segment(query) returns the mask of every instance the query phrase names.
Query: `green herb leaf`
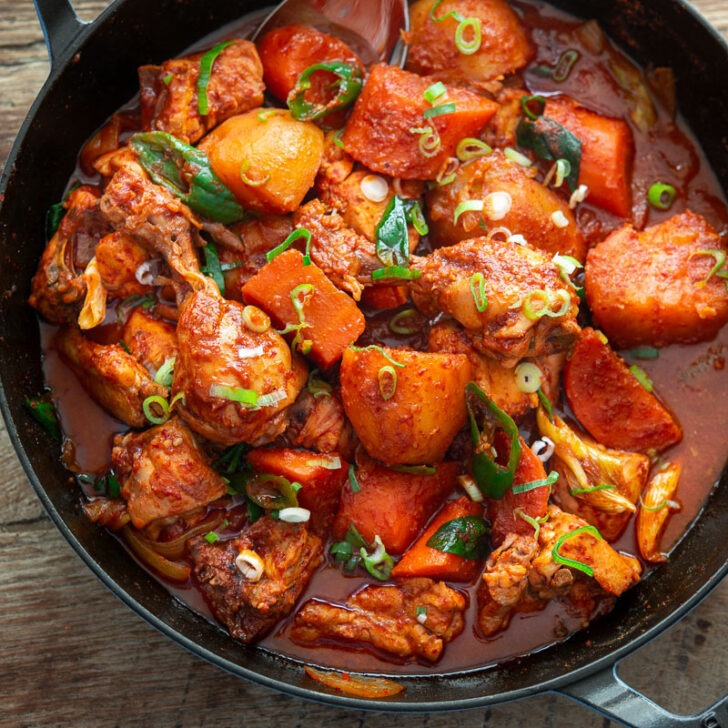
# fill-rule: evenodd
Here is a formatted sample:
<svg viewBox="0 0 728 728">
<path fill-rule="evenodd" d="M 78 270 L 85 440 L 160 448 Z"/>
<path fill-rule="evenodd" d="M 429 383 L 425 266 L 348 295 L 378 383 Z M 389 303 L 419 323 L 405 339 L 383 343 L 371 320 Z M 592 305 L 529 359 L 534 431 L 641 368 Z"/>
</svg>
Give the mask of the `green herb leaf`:
<svg viewBox="0 0 728 728">
<path fill-rule="evenodd" d="M 570 170 L 566 180 L 569 188 L 573 191 L 577 188 L 580 168 L 582 149 L 581 141 L 571 132 L 557 122 L 544 116 L 540 116 L 533 120 L 522 116 L 516 130 L 516 137 L 519 145 L 524 148 L 532 150 L 538 157 L 544 160 L 554 160 L 565 159 L 570 163 Z"/>
<path fill-rule="evenodd" d="M 376 252 L 377 256 L 384 266 L 397 266 L 408 267 L 410 254 L 408 232 L 405 206 L 402 199 L 397 196 L 393 196 L 386 208 L 376 228 Z"/>
<path fill-rule="evenodd" d="M 485 519 L 478 516 L 464 516 L 444 523 L 428 540 L 426 545 L 442 552 L 455 554 L 468 559 L 479 559 L 484 557 L 488 551 L 484 538 L 490 530 Z"/>
</svg>

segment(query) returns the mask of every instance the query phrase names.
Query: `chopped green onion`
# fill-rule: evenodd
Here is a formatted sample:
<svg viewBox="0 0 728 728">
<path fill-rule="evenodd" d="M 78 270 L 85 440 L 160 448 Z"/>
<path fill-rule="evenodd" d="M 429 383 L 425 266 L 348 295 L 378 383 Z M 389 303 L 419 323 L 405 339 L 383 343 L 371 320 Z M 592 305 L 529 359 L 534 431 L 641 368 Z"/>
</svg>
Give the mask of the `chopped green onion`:
<svg viewBox="0 0 728 728">
<path fill-rule="evenodd" d="M 340 128 L 342 129 L 337 130 L 333 136 L 333 141 L 336 146 L 344 150 L 344 145 L 341 137 L 344 131 L 344 128 Z"/>
<path fill-rule="evenodd" d="M 561 186 L 566 178 L 568 178 L 571 173 L 571 164 L 569 160 L 561 158 L 555 161 L 555 171 L 554 188 L 562 187 Z"/>
<path fill-rule="evenodd" d="M 276 257 L 290 247 L 292 243 L 299 239 L 304 238 L 306 241 L 307 250 L 311 240 L 311 232 L 305 228 L 296 228 L 285 238 L 283 242 L 266 253 L 266 258 L 267 262 L 271 262 Z"/>
<path fill-rule="evenodd" d="M 269 117 L 281 111 L 280 109 L 268 108 L 263 108 L 258 111 L 256 116 L 258 120 L 262 123 L 267 123 Z"/>
<path fill-rule="evenodd" d="M 420 605 L 416 607 L 415 611 L 416 617 L 420 617 L 428 615 L 427 614 L 427 607 L 423 605 Z"/>
<path fill-rule="evenodd" d="M 666 183 L 656 182 L 648 189 L 648 201 L 651 206 L 660 210 L 668 210 L 672 205 L 676 196 L 676 191 L 675 187 Z"/>
<path fill-rule="evenodd" d="M 568 49 L 563 52 L 558 61 L 552 75 L 553 80 L 559 83 L 564 82 L 570 74 L 575 64 L 580 59 L 580 53 L 574 49 Z"/>
<path fill-rule="evenodd" d="M 171 387 L 172 383 L 174 367 L 176 362 L 176 357 L 168 357 L 164 362 L 154 376 L 154 381 L 159 384 L 166 387 Z"/>
<path fill-rule="evenodd" d="M 313 369 L 309 374 L 306 387 L 307 387 L 308 392 L 314 396 L 314 398 L 331 395 L 332 386 L 327 382 L 315 376 L 319 373 L 319 369 Z"/>
<path fill-rule="evenodd" d="M 389 328 L 393 333 L 403 335 L 411 335 L 417 332 L 417 327 L 402 326 L 403 321 L 410 318 L 417 313 L 415 309 L 410 307 L 396 314 L 389 320 L 388 325 Z"/>
<path fill-rule="evenodd" d="M 540 529 L 542 524 L 548 521 L 549 515 L 547 514 L 539 518 L 532 517 L 526 513 L 520 508 L 515 508 L 513 512 L 515 516 L 519 517 L 531 525 L 534 529 L 534 539 L 538 540 Z"/>
<path fill-rule="evenodd" d="M 537 95 L 533 95 L 531 96 L 522 96 L 520 99 L 520 105 L 523 112 L 528 118 L 534 121 L 544 114 L 546 100 L 543 96 Z M 530 107 L 536 106 L 535 110 Z"/>
<path fill-rule="evenodd" d="M 197 99 L 198 113 L 202 116 L 208 115 L 209 111 L 209 103 L 207 91 L 211 75 L 213 64 L 222 51 L 234 43 L 231 41 L 226 41 L 215 46 L 200 58 L 199 74 L 197 84 Z"/>
<path fill-rule="evenodd" d="M 390 365 L 384 365 L 379 369 L 377 377 L 380 394 L 383 400 L 387 401 L 393 397 L 396 392 L 397 384 L 397 374 L 395 369 Z"/>
<path fill-rule="evenodd" d="M 456 157 L 462 162 L 478 157 L 490 155 L 493 151 L 491 147 L 480 139 L 468 137 L 461 139 L 456 148 Z"/>
<path fill-rule="evenodd" d="M 475 53 L 480 49 L 482 41 L 482 34 L 481 23 L 479 18 L 469 17 L 461 20 L 456 29 L 455 34 L 455 44 L 459 52 L 464 55 L 471 55 Z M 469 41 L 465 39 L 465 34 L 468 30 L 472 30 L 472 37 Z"/>
<path fill-rule="evenodd" d="M 170 416 L 170 406 L 166 399 L 158 395 L 151 395 L 144 399 L 142 406 L 144 414 L 148 421 L 155 425 L 160 425 L 166 423 Z M 153 404 L 161 410 L 161 414 L 158 415 L 153 412 L 152 408 Z"/>
<path fill-rule="evenodd" d="M 551 471 L 546 479 L 541 479 L 521 484 L 513 485 L 512 490 L 513 494 L 520 494 L 542 487 L 553 485 L 559 479 L 559 474 L 555 471 Z"/>
<path fill-rule="evenodd" d="M 330 470 L 336 470 L 341 468 L 342 464 L 341 459 L 337 456 L 322 456 L 320 457 L 306 461 L 306 464 L 313 467 L 318 466 Z M 302 486 L 297 483 L 293 483 L 294 489 L 299 490 Z"/>
<path fill-rule="evenodd" d="M 597 491 L 606 490 L 616 490 L 616 485 L 610 484 L 600 484 L 598 485 L 585 487 L 583 488 L 569 488 L 569 493 L 572 495 L 589 494 Z"/>
<path fill-rule="evenodd" d="M 553 422 L 553 407 L 549 399 L 543 391 L 541 387 L 536 392 L 540 403 L 546 412 L 548 416 L 549 421 Z"/>
<path fill-rule="evenodd" d="M 536 393 L 541 387 L 543 377 L 540 368 L 535 364 L 531 362 L 522 362 L 515 368 L 516 382 L 517 388 L 522 392 L 528 394 Z"/>
<path fill-rule="evenodd" d="M 461 14 L 456 11 L 451 11 L 439 17 L 435 17 L 435 12 L 439 6 L 444 0 L 436 0 L 436 1 L 431 8 L 429 14 L 430 19 L 437 23 L 441 22 L 451 17 L 459 22 L 463 21 L 465 18 Z"/>
<path fill-rule="evenodd" d="M 481 313 L 486 311 L 488 305 L 488 301 L 485 289 L 485 280 L 483 275 L 481 272 L 477 272 L 471 275 L 469 283 L 472 297 L 477 311 Z"/>
<path fill-rule="evenodd" d="M 719 275 L 720 277 L 724 277 L 728 276 L 728 272 L 720 270 L 725 267 L 726 259 L 726 252 L 719 249 L 714 249 L 712 250 L 703 250 L 697 251 L 691 254 L 690 258 L 701 255 L 704 256 L 710 256 L 714 258 L 715 263 L 706 278 L 696 283 L 696 287 L 704 287 L 714 275 Z M 721 274 L 725 272 L 725 276 Z"/>
<path fill-rule="evenodd" d="M 659 349 L 649 346 L 640 346 L 626 352 L 628 355 L 640 359 L 655 359 L 659 358 Z"/>
<path fill-rule="evenodd" d="M 249 389 L 213 384 L 210 388 L 210 395 L 216 397 L 232 401 L 247 407 L 257 407 L 259 402 L 259 395 L 257 391 Z"/>
<path fill-rule="evenodd" d="M 118 345 L 128 354 L 132 354 L 131 350 L 126 342 L 122 339 L 123 340 L 119 340 Z"/>
<path fill-rule="evenodd" d="M 428 235 L 429 229 L 420 204 L 419 200 L 404 200 L 405 212 L 405 217 L 408 223 L 412 224 L 412 225 L 420 236 Z"/>
<path fill-rule="evenodd" d="M 456 111 L 456 106 L 452 101 L 444 104 L 425 109 L 423 113 L 424 118 L 428 120 L 435 117 L 442 115 L 453 113 Z"/>
<path fill-rule="evenodd" d="M 437 129 L 430 125 L 423 127 L 413 127 L 408 130 L 412 133 L 420 135 L 419 144 L 420 151 L 425 157 L 430 158 L 436 156 L 441 147 L 441 140 Z"/>
<path fill-rule="evenodd" d="M 565 282 L 569 283 L 571 282 L 569 277 L 578 269 L 584 268 L 583 266 L 576 258 L 567 255 L 555 254 L 552 259 L 552 261 L 559 269 L 560 276 Z"/>
<path fill-rule="evenodd" d="M 163 77 L 163 82 L 167 87 L 170 84 L 174 77 L 174 74 L 170 73 Z"/>
<path fill-rule="evenodd" d="M 396 265 L 373 270 L 371 274 L 372 280 L 392 279 L 415 280 L 419 279 L 421 276 L 421 271 Z"/>
<path fill-rule="evenodd" d="M 444 523 L 437 530 L 426 542 L 427 546 L 442 552 L 455 554 L 464 558 L 475 560 L 483 558 L 486 554 L 487 549 L 484 538 L 489 531 L 488 523 L 481 517 L 477 516 L 463 516 Z"/>
<path fill-rule="evenodd" d="M 352 493 L 357 493 L 361 491 L 361 486 L 356 476 L 355 472 L 355 468 L 354 464 L 350 464 L 348 472 L 348 479 Z"/>
<path fill-rule="evenodd" d="M 360 547 L 360 553 L 362 560 L 362 564 L 369 574 L 382 581 L 388 579 L 394 564 L 392 557 L 387 554 L 385 547 L 378 533 L 374 539 L 374 550 L 370 555 L 364 547 Z"/>
<path fill-rule="evenodd" d="M 482 212 L 484 208 L 484 200 L 469 199 L 462 202 L 455 208 L 453 219 L 453 224 L 457 225 L 460 216 L 466 212 L 473 211 Z"/>
<path fill-rule="evenodd" d="M 436 474 L 437 470 L 436 466 L 422 465 L 400 465 L 391 467 L 391 469 L 396 471 L 414 475 L 431 475 Z"/>
<path fill-rule="evenodd" d="M 662 510 L 666 507 L 673 509 L 680 510 L 680 504 L 673 500 L 668 499 L 664 499 L 658 504 L 654 506 L 647 506 L 643 501 L 640 494 L 639 502 L 642 509 L 651 512 L 656 512 Z"/>
<path fill-rule="evenodd" d="M 447 88 L 440 80 L 427 88 L 423 94 L 424 98 L 428 103 L 433 104 L 439 99 L 447 94 Z"/>
<path fill-rule="evenodd" d="M 529 293 L 524 300 L 522 306 L 523 313 L 529 320 L 536 320 L 545 316 L 552 318 L 557 318 L 567 314 L 571 307 L 571 298 L 567 292 L 562 290 L 557 291 L 556 294 L 562 301 L 561 307 L 555 311 L 550 308 L 550 300 L 548 292 L 542 289 L 537 289 Z M 540 305 L 539 309 L 534 308 L 534 304 L 537 300 Z"/>
<path fill-rule="evenodd" d="M 219 536 L 216 532 L 212 531 L 211 531 L 204 535 L 204 539 L 206 540 L 208 544 L 213 544 L 218 541 L 220 537 Z"/>
<path fill-rule="evenodd" d="M 521 153 L 511 147 L 506 147 L 503 151 L 504 156 L 511 161 L 521 166 L 526 167 L 532 167 L 532 162 L 528 157 Z"/>
<path fill-rule="evenodd" d="M 363 78 L 358 65 L 344 62 L 339 60 L 332 60 L 311 65 L 300 74 L 286 102 L 294 119 L 302 121 L 309 121 L 318 119 L 333 112 L 346 108 L 356 100 L 363 86 Z M 311 77 L 318 71 L 327 71 L 338 77 L 335 83 L 337 94 L 332 100 L 324 104 L 313 104 L 305 100 L 305 93 L 311 88 Z"/>
<path fill-rule="evenodd" d="M 258 187 L 266 184 L 271 178 L 270 172 L 259 180 L 255 180 L 249 177 L 247 173 L 250 166 L 250 160 L 246 159 L 241 165 L 240 170 L 240 177 L 242 182 L 247 185 L 253 187 Z"/>
<path fill-rule="evenodd" d="M 354 345 L 350 345 L 351 349 L 356 352 L 360 352 L 366 350 L 373 350 L 377 351 L 394 366 L 401 368 L 406 368 L 406 365 L 393 359 L 382 347 L 378 345 L 373 344 L 365 347 L 358 347 Z"/>
<path fill-rule="evenodd" d="M 654 389 L 653 384 L 649 377 L 643 369 L 636 365 L 631 365 L 629 368 L 630 371 L 637 380 L 644 388 L 646 390 L 651 393 Z"/>
<path fill-rule="evenodd" d="M 559 552 L 562 545 L 569 539 L 580 533 L 589 533 L 599 540 L 603 539 L 600 533 L 594 526 L 586 525 L 564 534 L 558 539 L 552 550 L 552 557 L 555 562 L 580 571 L 593 578 L 594 573 L 592 567 L 584 563 L 561 556 Z"/>
</svg>

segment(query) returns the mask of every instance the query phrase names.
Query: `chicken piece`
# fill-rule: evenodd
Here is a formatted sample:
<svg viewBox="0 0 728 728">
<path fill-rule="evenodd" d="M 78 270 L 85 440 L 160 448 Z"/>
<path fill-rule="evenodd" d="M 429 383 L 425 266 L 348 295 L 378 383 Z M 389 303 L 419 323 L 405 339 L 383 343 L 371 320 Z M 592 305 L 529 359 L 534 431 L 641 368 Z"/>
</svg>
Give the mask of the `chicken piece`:
<svg viewBox="0 0 728 728">
<path fill-rule="evenodd" d="M 602 538 L 585 529 L 592 527 L 579 517 L 562 511 L 552 504 L 548 510 L 549 519 L 541 526 L 539 538 L 540 551 L 532 562 L 533 571 L 528 575 L 531 586 L 539 590 L 559 582 L 556 572 L 569 567 L 556 560 L 556 556 L 579 563 L 593 572 L 593 578 L 603 590 L 613 595 L 618 596 L 638 582 L 642 570 L 639 561 L 634 557 L 617 552 Z"/>
<path fill-rule="evenodd" d="M 711 339 L 728 320 L 728 292 L 723 278 L 711 273 L 728 250 L 726 244 L 708 222 L 697 214 L 687 211 L 640 232 L 626 224 L 588 252 L 585 274 L 586 297 L 596 324 L 606 333 L 615 348 L 627 348 L 644 344 L 658 347 L 673 343 L 692 343 Z"/>
<path fill-rule="evenodd" d="M 636 504 L 647 480 L 650 467 L 650 459 L 642 454 L 607 448 L 572 430 L 555 414 L 550 418 L 541 407 L 536 416 L 541 435 L 549 438 L 555 446 L 551 467 L 559 474 L 559 479 L 553 486 L 554 499 L 563 511 L 577 515 L 596 527 L 608 542 L 616 540 L 622 533 L 631 517 L 636 511 Z"/>
<path fill-rule="evenodd" d="M 531 245 L 542 250 L 551 257 L 555 254 L 570 255 L 580 261 L 585 259 L 587 250 L 586 241 L 567 202 L 552 190 L 535 179 L 536 169 L 524 167 L 508 159 L 499 149 L 490 155 L 478 158 L 457 168 L 455 180 L 447 185 L 434 187 L 428 197 L 428 207 L 431 226 L 431 238 L 436 245 L 450 245 L 469 238 L 478 237 L 498 228 L 505 228 L 513 235 L 520 235 Z M 484 201 L 483 212 L 466 211 L 455 221 L 455 212 L 460 204 L 471 199 Z"/>
<path fill-rule="evenodd" d="M 91 501 L 83 502 L 82 507 L 84 514 L 91 522 L 109 529 L 115 532 L 121 531 L 130 521 L 130 516 L 126 500 L 101 497 Z"/>
<path fill-rule="evenodd" d="M 172 270 L 183 279 L 199 276 L 199 262 L 196 250 L 199 224 L 188 207 L 164 188 L 153 183 L 141 166 L 131 154 L 118 154 L 113 164 L 115 170 L 100 201 L 100 209 L 117 231 L 130 235 L 150 252 L 162 256 Z"/>
<path fill-rule="evenodd" d="M 478 626 L 483 635 L 489 636 L 507 627 L 513 614 L 524 602 L 524 595 L 528 594 L 528 575 L 532 561 L 537 551 L 537 543 L 534 537 L 512 533 L 508 535 L 502 544 L 490 554 L 477 592 L 478 606 Z"/>
<path fill-rule="evenodd" d="M 305 388 L 295 402 L 288 410 L 288 426 L 282 437 L 284 442 L 290 446 L 308 449 L 323 453 L 337 452 L 347 459 L 352 459 L 356 444 L 356 439 L 351 424 L 347 419 L 338 392 L 324 393 L 316 396 Z"/>
<path fill-rule="evenodd" d="M 672 512 L 680 509 L 680 504 L 673 499 L 680 478 L 681 468 L 680 463 L 670 463 L 651 478 L 642 496 L 636 520 L 636 537 L 640 555 L 647 561 L 654 563 L 659 563 L 667 561 L 667 556 L 659 551 L 660 539 L 669 518 Z"/>
<path fill-rule="evenodd" d="M 267 263 L 266 253 L 282 243 L 293 230 L 293 223 L 289 216 L 268 216 L 233 225 L 229 230 L 237 242 L 234 247 L 224 241 L 218 241 L 218 253 L 221 264 L 234 264 L 231 269 L 223 271 L 226 298 L 242 302 L 241 287 Z"/>
<path fill-rule="evenodd" d="M 214 58 L 206 90 L 208 113 L 201 115 L 198 105 L 201 60 L 205 54 L 199 53 L 182 58 L 166 60 L 160 66 L 148 65 L 139 68 L 142 116 L 142 126 L 145 131 L 155 130 L 167 132 L 187 143 L 194 144 L 208 131 L 226 119 L 262 105 L 264 88 L 263 79 L 263 68 L 254 44 L 249 41 L 237 39 L 232 41 Z"/>
<path fill-rule="evenodd" d="M 246 643 L 251 642 L 261 637 L 282 618 L 289 614 L 322 559 L 322 541 L 303 524 L 292 524 L 268 517 L 264 517 L 245 528 L 237 538 L 210 544 L 201 536 L 188 541 L 188 550 L 193 566 L 193 573 L 215 617 L 225 625 L 232 637 Z"/>
<path fill-rule="evenodd" d="M 306 382 L 307 370 L 302 360 L 292 352 L 285 340 L 270 327 L 262 331 L 256 323 L 254 331 L 246 325 L 245 306 L 235 301 L 229 301 L 205 291 L 191 293 L 182 306 L 177 326 L 179 352 L 175 363 L 173 393 L 184 393 L 184 402 L 178 402 L 177 411 L 194 431 L 215 442 L 227 446 L 241 442 L 260 445 L 273 441 L 286 427 L 286 407 L 293 403 Z"/>
<path fill-rule="evenodd" d="M 523 110 L 521 106 L 521 99 L 530 95 L 528 91 L 522 88 L 505 87 L 495 97 L 499 105 L 499 108 L 481 137 L 489 146 L 495 149 L 503 149 L 507 147 L 517 147 L 516 130 L 519 122 L 523 115 Z"/>
<path fill-rule="evenodd" d="M 92 259 L 97 241 L 110 230 L 99 210 L 100 190 L 88 185 L 82 185 L 69 193 L 63 204 L 66 211 L 57 230 L 45 248 L 37 271 L 33 279 L 29 303 L 49 322 L 59 324 L 71 324 L 76 322 L 88 294 L 88 284 L 82 273 Z"/>
<path fill-rule="evenodd" d="M 476 350 L 500 361 L 504 366 L 511 367 L 526 356 L 532 358 L 567 350 L 580 331 L 576 322 L 578 299 L 572 287 L 561 279 L 556 268 L 542 252 L 529 247 L 487 238 L 473 238 L 449 247 L 438 249 L 425 258 L 412 258 L 411 268 L 421 271 L 421 277 L 410 284 L 414 304 L 427 316 L 432 317 L 441 311 L 449 314 L 463 325 Z"/>
<path fill-rule="evenodd" d="M 60 355 L 76 376 L 89 395 L 102 407 L 115 417 L 133 427 L 143 427 L 149 424 L 143 410 L 143 402 L 149 396 L 160 396 L 166 399 L 168 393 L 166 388 L 154 382 L 148 371 L 130 354 L 116 344 L 102 345 L 85 338 L 77 328 L 63 327 L 55 338 L 55 345 Z"/>
<path fill-rule="evenodd" d="M 131 312 L 124 323 L 121 330 L 121 339 L 135 358 L 154 375 L 165 362 L 177 356 L 177 339 L 175 326 L 136 306 Z"/>
<path fill-rule="evenodd" d="M 517 15 L 505 0 L 446 0 L 435 8 L 435 0 L 419 0 L 410 6 L 411 30 L 402 34 L 408 46 L 407 69 L 424 76 L 431 76 L 447 81 L 471 85 L 481 89 L 492 90 L 498 86 L 492 83 L 525 66 L 534 54 L 534 49 Z M 463 18 L 474 18 L 479 24 L 480 46 L 472 53 L 462 53 L 454 41 L 460 21 L 450 14 L 458 13 Z M 470 41 L 472 29 L 463 31 L 463 41 Z"/>
<path fill-rule="evenodd" d="M 402 659 L 421 658 L 434 663 L 441 655 L 445 645 L 461 633 L 464 627 L 464 614 L 467 604 L 465 596 L 443 583 L 424 578 L 403 579 L 398 585 L 368 586 L 348 598 L 342 607 L 315 600 L 308 601 L 295 616 L 290 635 L 292 640 L 301 644 L 311 644 L 323 639 L 332 639 L 354 644 L 363 643 Z"/>
<path fill-rule="evenodd" d="M 324 152 L 315 183 L 316 189 L 323 199 L 332 185 L 337 185 L 344 181 L 352 172 L 354 168 L 355 160 L 344 149 L 337 136 L 338 131 L 330 131 L 325 134 L 324 141 Z"/>
<path fill-rule="evenodd" d="M 501 409 L 514 419 L 520 419 L 528 412 L 538 406 L 538 396 L 534 393 L 530 394 L 519 390 L 515 369 L 505 367 L 499 362 L 476 351 L 472 343 L 461 327 L 453 321 L 437 322 L 429 329 L 428 351 L 466 354 L 471 364 L 472 379 L 495 403 Z M 541 388 L 550 401 L 556 401 L 558 397 L 559 377 L 565 357 L 562 352 L 535 360 L 524 360 L 536 364 L 542 372 L 543 376 Z"/>
<path fill-rule="evenodd" d="M 359 301 L 364 284 L 371 284 L 371 272 L 383 266 L 376 254 L 375 245 L 369 240 L 346 225 L 341 215 L 334 210 L 327 208 L 322 201 L 315 199 L 301 206 L 294 214 L 295 227 L 306 228 L 311 234 L 310 256 L 312 260 L 339 289 L 349 292 L 355 300 Z"/>
<path fill-rule="evenodd" d="M 125 298 L 129 296 L 145 294 L 153 290 L 156 279 L 156 272 L 161 261 L 151 258 L 147 250 L 137 243 L 129 234 L 114 232 L 102 237 L 95 249 L 95 257 L 103 286 L 112 298 Z"/>
<path fill-rule="evenodd" d="M 127 504 L 132 523 L 139 530 L 156 520 L 184 514 L 194 509 L 208 504 L 226 494 L 227 490 L 225 479 L 210 467 L 206 457 L 189 428 L 177 417 L 172 417 L 168 422 L 138 433 L 134 432 L 115 436 L 112 454 L 112 464 L 121 485 L 121 494 Z"/>
</svg>

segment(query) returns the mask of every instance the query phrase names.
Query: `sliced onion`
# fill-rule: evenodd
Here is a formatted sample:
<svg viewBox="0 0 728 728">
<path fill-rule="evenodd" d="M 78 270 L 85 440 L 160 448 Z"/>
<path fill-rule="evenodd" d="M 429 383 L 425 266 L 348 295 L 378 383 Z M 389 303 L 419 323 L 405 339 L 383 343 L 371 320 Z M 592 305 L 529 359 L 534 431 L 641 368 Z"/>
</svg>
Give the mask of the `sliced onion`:
<svg viewBox="0 0 728 728">
<path fill-rule="evenodd" d="M 577 188 L 570 196 L 569 205 L 570 209 L 574 209 L 579 203 L 584 201 L 588 195 L 589 190 L 587 186 L 581 183 Z"/>
<path fill-rule="evenodd" d="M 564 228 L 569 225 L 569 221 L 562 210 L 555 210 L 551 215 L 551 220 L 556 227 L 560 228 Z"/>
<path fill-rule="evenodd" d="M 531 446 L 532 451 L 541 462 L 545 463 L 553 456 L 555 449 L 555 443 L 550 438 L 543 436 L 542 438 L 535 441 Z"/>
<path fill-rule="evenodd" d="M 300 507 L 289 507 L 281 509 L 278 513 L 279 520 L 289 523 L 302 523 L 310 521 L 311 512 L 307 509 Z"/>
<path fill-rule="evenodd" d="M 512 197 L 508 192 L 500 190 L 490 193 L 485 198 L 483 202 L 483 212 L 486 217 L 494 222 L 502 219 L 508 214 L 512 206 Z"/>
<path fill-rule="evenodd" d="M 458 476 L 458 483 L 465 491 L 470 499 L 474 502 L 483 502 L 484 497 L 473 478 L 468 475 Z"/>
</svg>

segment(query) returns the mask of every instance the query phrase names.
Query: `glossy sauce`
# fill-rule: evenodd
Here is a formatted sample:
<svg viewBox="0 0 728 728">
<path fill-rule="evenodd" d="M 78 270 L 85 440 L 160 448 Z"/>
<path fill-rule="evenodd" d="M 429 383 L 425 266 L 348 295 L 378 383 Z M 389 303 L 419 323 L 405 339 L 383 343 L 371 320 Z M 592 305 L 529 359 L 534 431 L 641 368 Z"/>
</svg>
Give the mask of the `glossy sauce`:
<svg viewBox="0 0 728 728">
<path fill-rule="evenodd" d="M 653 380 L 656 393 L 676 416 L 685 434 L 682 442 L 662 455 L 665 460 L 681 462 L 683 469 L 676 497 L 683 508 L 671 516 L 661 547 L 667 552 L 684 534 L 699 513 L 725 465 L 728 436 L 728 412 L 717 404 L 728 400 L 728 379 L 725 368 L 728 351 L 728 332 L 725 328 L 714 341 L 691 346 L 663 347 L 657 360 L 637 360 L 622 352 L 628 364 L 638 363 Z M 474 585 L 453 584 L 471 597 L 464 632 L 446 647 L 443 658 L 434 667 L 415 664 L 402 665 L 385 656 L 333 646 L 299 647 L 287 639 L 289 617 L 259 644 L 263 647 L 297 660 L 349 670 L 398 673 L 436 672 L 447 673 L 493 664 L 540 649 L 581 628 L 581 617 L 569 612 L 568 602 L 553 600 L 540 612 L 514 615 L 510 628 L 486 640 L 474 634 L 477 610 Z M 657 104 L 658 123 L 651 131 L 643 131 L 630 120 L 635 141 L 634 192 L 635 225 L 640 228 L 657 223 L 687 208 L 705 216 L 721 235 L 728 231 L 728 220 L 723 195 L 695 140 L 679 117 L 674 122 L 668 109 Z M 606 49 L 594 54 L 574 39 L 574 30 L 580 23 L 547 6 L 530 2 L 516 2 L 539 50 L 531 66 L 542 64 L 555 65 L 563 49 L 576 48 L 581 58 L 563 84 L 528 72 L 523 75 L 530 93 L 566 93 L 600 113 L 629 119 L 629 108 L 619 94 L 614 78 L 605 69 L 610 57 Z M 64 459 L 68 467 L 77 472 L 103 473 L 109 468 L 112 437 L 127 428 L 104 412 L 86 396 L 79 383 L 62 362 L 52 346 L 54 327 L 41 325 L 46 380 L 52 388 L 63 427 L 74 448 Z M 343 576 L 338 567 L 322 565 L 298 603 L 313 597 L 339 604 L 369 581 L 360 576 Z M 387 325 L 395 311 L 370 313 L 367 338 L 384 344 L 425 348 L 426 328 L 412 338 L 392 334 Z M 596 241 L 622 221 L 588 205 L 588 201 L 579 205 L 578 218 Z M 679 194 L 670 212 L 655 211 L 646 204 L 646 190 L 656 180 L 672 182 Z M 173 595 L 207 617 L 212 618 L 200 594 L 191 586 L 168 586 Z M 614 547 L 632 554 L 637 553 L 632 523 Z M 246 32 L 252 24 L 247 20 L 225 29 L 217 38 Z"/>
</svg>

